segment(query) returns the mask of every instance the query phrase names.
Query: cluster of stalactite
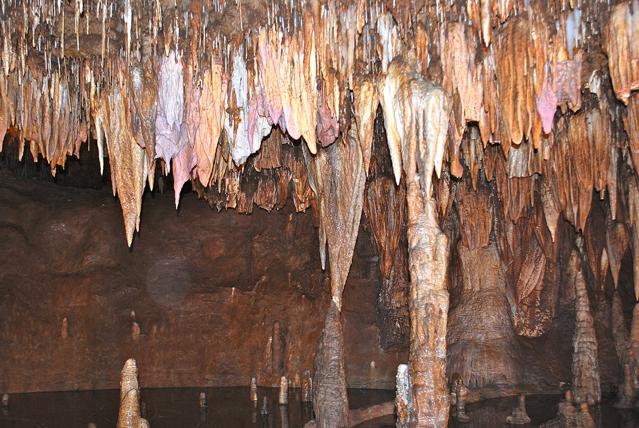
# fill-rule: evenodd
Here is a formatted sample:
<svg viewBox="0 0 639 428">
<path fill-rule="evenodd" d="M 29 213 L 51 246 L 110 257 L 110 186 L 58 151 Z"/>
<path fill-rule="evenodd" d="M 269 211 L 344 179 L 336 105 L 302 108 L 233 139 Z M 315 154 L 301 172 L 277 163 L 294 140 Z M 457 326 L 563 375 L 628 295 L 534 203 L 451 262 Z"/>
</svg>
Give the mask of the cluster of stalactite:
<svg viewBox="0 0 639 428">
<path fill-rule="evenodd" d="M 610 7 L 607 2 L 470 1 L 463 5 L 373 1 L 343 2 L 258 2 L 242 7 L 242 2 L 192 1 L 174 8 L 158 0 L 116 2 L 88 1 L 37 4 L 16 0 L 3 7 L 0 100 L 0 136 L 13 125 L 35 157 L 42 155 L 54 169 L 65 164 L 67 155 L 79 155 L 79 146 L 94 136 L 102 153 L 105 142 L 113 174 L 114 191 L 121 199 L 129 241 L 138 221 L 145 178 L 152 187 L 155 161 L 160 160 L 163 172 L 173 171 L 177 204 L 182 185 L 191 178 L 202 186 L 224 187 L 230 208 L 235 206 L 239 177 L 249 156 L 259 151 L 275 125 L 291 139 L 303 139 L 311 155 L 339 140 L 355 139 L 361 147 L 363 170 L 368 172 L 375 110 L 391 102 L 381 82 L 393 58 L 399 55 L 412 56 L 415 71 L 443 86 L 452 103 L 446 157 L 452 177 L 461 177 L 467 169 L 475 187 L 481 170 L 488 180 L 496 179 L 506 218 L 515 222 L 533 205 L 536 186 L 544 186 L 544 212 L 549 229 L 554 232 L 559 212 L 582 231 L 589 215 L 592 189 L 610 197 L 612 218 L 616 219 L 619 169 L 626 161 L 639 162 L 639 99 L 631 92 L 639 87 L 636 45 L 639 18 L 630 0 Z M 402 161 L 396 148 L 391 150 L 395 176 L 399 183 Z M 219 24 L 224 19 L 241 24 L 238 28 Z M 274 182 L 262 185 L 272 191 Z"/>
<path fill-rule="evenodd" d="M 152 189 L 156 170 L 173 176 L 176 208 L 186 181 L 213 207 L 250 213 L 256 205 L 268 210 L 282 208 L 290 196 L 298 212 L 312 207 L 318 218 L 322 264 L 330 266 L 333 302 L 338 314 L 363 210 L 377 245 L 386 294 L 407 295 L 411 320 L 411 372 L 418 420 L 443 425 L 447 417 L 447 396 L 443 390 L 446 348 L 447 268 L 452 234 L 461 238 L 454 252 L 462 262 L 463 292 L 470 296 L 493 294 L 502 308 L 493 323 L 502 325 L 510 313 L 516 334 L 533 338 L 546 333 L 554 316 L 559 282 L 558 243 L 562 216 L 584 237 L 583 257 L 599 286 L 610 269 L 616 286 L 623 254 L 633 243 L 635 266 L 639 265 L 639 195 L 635 171 L 639 170 L 639 93 L 639 1 L 481 0 L 447 2 L 363 0 L 259 1 L 193 0 L 179 4 L 158 0 L 43 2 L 7 0 L 0 11 L 0 144 L 9 127 L 18 132 L 20 156 L 28 145 L 34 159 L 46 159 L 53 173 L 91 139 L 97 141 L 100 160 L 108 155 L 113 192 L 120 199 L 128 245 L 140 225 L 142 195 L 147 184 Z M 372 164 L 375 119 L 380 106 L 393 174 L 378 174 Z M 468 271 L 487 259 L 498 267 L 494 284 L 478 287 Z M 597 223 L 590 214 L 594 191 L 607 205 L 605 220 Z M 320 351 L 344 352 L 334 336 L 324 335 Z M 491 374 L 504 367 L 488 367 L 475 383 L 492 382 Z M 509 347 L 510 338 L 493 332 L 490 339 Z M 453 309 L 450 322 L 465 311 L 472 311 L 472 306 Z M 329 379 L 343 364 L 328 364 Z M 403 241 L 409 250 L 407 256 L 396 250 Z M 426 322 L 433 326 L 434 335 L 424 335 Z M 501 285 L 506 282 L 515 284 L 511 295 Z M 635 288 L 639 296 L 639 269 L 635 269 Z M 458 222 L 447 223 L 454 206 Z M 329 355 L 318 355 L 318 361 L 332 361 Z M 346 416 L 338 414 L 335 424 L 342 424 Z M 339 323 L 332 314 L 326 324 Z"/>
</svg>

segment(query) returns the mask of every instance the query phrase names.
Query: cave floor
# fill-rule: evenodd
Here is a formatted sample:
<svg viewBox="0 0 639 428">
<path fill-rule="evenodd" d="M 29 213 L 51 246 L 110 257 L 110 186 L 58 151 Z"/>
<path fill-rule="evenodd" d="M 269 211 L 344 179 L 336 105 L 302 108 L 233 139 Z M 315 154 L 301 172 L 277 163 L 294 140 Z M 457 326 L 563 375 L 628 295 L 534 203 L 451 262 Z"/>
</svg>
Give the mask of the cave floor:
<svg viewBox="0 0 639 428">
<path fill-rule="evenodd" d="M 300 391 L 292 388 L 288 407 L 280 408 L 277 403 L 278 390 L 273 388 L 260 388 L 258 392 L 260 400 L 256 408 L 249 400 L 249 388 L 239 387 L 221 388 L 199 388 L 143 389 L 142 396 L 146 415 L 153 428 L 194 427 L 249 428 L 302 427 L 311 417 L 310 405 L 300 402 Z M 86 428 L 91 421 L 98 427 L 115 427 L 119 402 L 117 389 L 96 391 L 32 393 L 11 395 L 9 409 L 0 413 L 0 427 L 9 428 L 45 427 L 50 428 Z M 452 417 L 449 427 L 486 428 L 507 426 L 504 421 L 516 404 L 516 397 L 488 400 L 468 405 L 467 410 L 472 422 L 465 424 L 456 423 Z M 639 427 L 639 413 L 631 410 L 619 410 L 614 408 L 611 401 L 605 401 L 592 412 L 597 427 Z M 553 418 L 556 414 L 559 397 L 555 395 L 537 395 L 527 397 L 527 409 L 533 423 L 525 427 L 536 426 Z M 350 408 L 361 408 L 393 399 L 393 391 L 350 389 L 349 394 Z M 394 418 L 389 416 L 358 425 L 358 428 L 394 427 Z M 198 397 L 201 391 L 207 392 L 208 408 L 200 409 L 198 405 Z M 268 415 L 262 415 L 263 399 L 268 396 Z M 285 413 L 289 420 L 282 420 Z"/>
</svg>

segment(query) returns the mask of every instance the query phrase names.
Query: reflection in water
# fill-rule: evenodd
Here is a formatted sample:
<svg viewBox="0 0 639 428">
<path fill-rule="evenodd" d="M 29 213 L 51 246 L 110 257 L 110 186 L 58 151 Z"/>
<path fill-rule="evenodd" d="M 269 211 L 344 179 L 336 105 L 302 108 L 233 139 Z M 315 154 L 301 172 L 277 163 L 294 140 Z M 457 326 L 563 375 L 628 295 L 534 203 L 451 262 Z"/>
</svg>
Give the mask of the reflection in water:
<svg viewBox="0 0 639 428">
<path fill-rule="evenodd" d="M 153 428 L 213 428 L 288 428 L 302 427 L 313 416 L 311 403 L 302 402 L 300 390 L 289 389 L 289 406 L 278 405 L 278 388 L 258 388 L 259 402 L 250 402 L 249 387 L 226 388 L 141 389 L 142 410 Z M 117 421 L 119 394 L 117 390 L 99 391 L 13 394 L 6 414 L 0 414 L 0 428 L 86 428 L 90 422 L 94 422 L 97 428 L 115 427 Z M 376 391 L 350 390 L 349 397 L 357 408 L 392 400 L 393 391 Z M 206 397 L 207 406 L 201 406 L 201 397 Z"/>
<path fill-rule="evenodd" d="M 249 388 L 205 388 L 208 407 L 200 407 L 200 393 L 204 389 L 185 388 L 181 389 L 144 389 L 142 395 L 146 416 L 153 428 L 207 428 L 211 427 L 228 428 L 298 428 L 313 417 L 311 403 L 302 402 L 300 391 L 291 389 L 288 406 L 278 405 L 278 389 L 259 388 L 259 403 L 249 401 Z M 119 394 L 117 390 L 104 391 L 19 394 L 11 395 L 11 401 L 7 411 L 0 415 L 0 428 L 86 428 L 90 422 L 94 422 L 97 428 L 114 427 L 117 420 Z M 467 405 L 467 411 L 471 421 L 466 424 L 458 424 L 451 419 L 450 428 L 484 428 L 505 427 L 506 418 L 517 404 L 517 397 L 484 401 Z M 612 407 L 612 401 L 605 401 L 603 405 L 591 409 L 597 426 L 601 428 L 624 428 L 639 427 L 639 415 L 632 410 L 619 410 Z M 530 426 L 536 426 L 555 417 L 560 396 L 529 396 L 526 402 L 527 411 L 532 421 Z M 393 400 L 393 391 L 363 390 L 349 390 L 349 401 L 353 409 Z M 389 428 L 395 425 L 394 418 L 390 416 L 364 423 L 357 428 Z"/>
<path fill-rule="evenodd" d="M 512 411 L 518 404 L 518 397 L 509 397 L 511 398 L 494 399 L 468 405 L 467 410 L 470 417 L 470 423 L 460 424 L 452 419 L 448 427 L 463 428 L 509 427 L 505 422 Z M 590 408 L 595 424 L 598 428 L 622 428 L 639 427 L 639 415 L 631 410 L 620 410 L 613 407 L 614 400 L 605 400 L 601 405 Z M 521 427 L 535 427 L 556 417 L 560 395 L 536 395 L 526 397 L 526 410 L 532 421 L 529 425 L 517 425 Z"/>
<path fill-rule="evenodd" d="M 281 428 L 289 428 L 288 407 L 288 405 L 280 405 L 280 412 Z"/>
</svg>

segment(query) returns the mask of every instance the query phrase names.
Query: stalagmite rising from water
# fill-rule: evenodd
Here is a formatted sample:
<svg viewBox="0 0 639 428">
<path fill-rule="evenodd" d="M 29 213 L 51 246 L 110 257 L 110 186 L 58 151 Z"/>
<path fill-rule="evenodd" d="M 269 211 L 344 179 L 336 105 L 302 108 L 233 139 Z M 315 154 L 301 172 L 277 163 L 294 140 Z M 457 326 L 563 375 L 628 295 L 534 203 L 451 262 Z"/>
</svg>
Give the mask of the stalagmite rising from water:
<svg viewBox="0 0 639 428">
<path fill-rule="evenodd" d="M 313 404 L 316 420 L 317 428 L 343 428 L 348 427 L 348 401 L 346 393 L 346 382 L 344 356 L 343 328 L 340 313 L 335 302 L 331 302 L 314 361 L 315 371 L 314 377 Z"/>
<path fill-rule="evenodd" d="M 126 361 L 121 373 L 120 388 L 120 406 L 117 425 L 117 428 L 144 428 L 149 427 L 148 421 L 141 417 L 140 408 L 140 394 L 138 382 L 138 377 L 136 361 L 133 358 Z"/>
<path fill-rule="evenodd" d="M 576 252 L 573 252 L 569 266 L 571 273 L 571 279 L 575 288 L 575 330 L 573 340 L 573 359 L 572 366 L 574 399 L 576 403 L 587 403 L 591 404 L 598 403 L 601 399 L 601 391 L 599 371 L 599 364 L 597 354 L 597 342 L 587 289 L 581 268 L 581 263 Z"/>
</svg>

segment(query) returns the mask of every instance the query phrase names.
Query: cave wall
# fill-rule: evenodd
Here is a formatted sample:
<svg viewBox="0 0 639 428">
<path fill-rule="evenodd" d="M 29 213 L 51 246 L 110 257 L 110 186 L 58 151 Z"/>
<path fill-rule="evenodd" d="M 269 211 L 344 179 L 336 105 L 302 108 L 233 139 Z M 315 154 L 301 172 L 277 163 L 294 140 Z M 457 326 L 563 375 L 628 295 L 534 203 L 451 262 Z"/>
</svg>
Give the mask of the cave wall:
<svg viewBox="0 0 639 428">
<path fill-rule="evenodd" d="M 287 208 L 269 213 L 257 208 L 252 215 L 240 215 L 233 211 L 214 212 L 190 193 L 183 196 L 179 211 L 175 212 L 172 194 L 145 193 L 144 230 L 130 250 L 122 244 L 123 233 L 118 202 L 108 191 L 63 187 L 0 171 L 0 258 L 4 261 L 0 281 L 0 390 L 9 392 L 117 388 L 122 364 L 129 357 L 137 358 L 142 387 L 247 385 L 252 375 L 263 385 L 277 385 L 279 369 L 293 380 L 310 368 L 330 297 L 327 275 L 320 270 L 317 237 L 311 213 L 297 214 Z M 407 358 L 406 351 L 380 349 L 375 306 L 380 281 L 377 258 L 367 231 L 360 234 L 344 295 L 344 325 L 347 380 L 350 387 L 392 388 L 397 364 Z M 274 323 L 279 322 L 279 334 L 274 333 Z M 61 326 L 67 317 L 68 329 Z"/>
<path fill-rule="evenodd" d="M 6 168 L 0 172 L 0 256 L 5 262 L 0 276 L 0 389 L 8 392 L 55 390 L 116 388 L 121 364 L 130 356 L 138 359 L 143 387 L 245 385 L 255 374 L 262 385 L 277 385 L 277 369 L 293 378 L 310 368 L 330 298 L 328 275 L 321 271 L 312 212 L 296 214 L 290 207 L 269 213 L 256 208 L 251 215 L 241 215 L 232 210 L 217 212 L 196 199 L 195 193 L 185 192 L 180 209 L 175 212 L 171 195 L 158 192 L 145 194 L 144 230 L 131 250 L 123 246 L 118 205 L 107 190 L 78 189 L 84 177 L 64 178 L 72 187 L 65 187 Z M 517 334 L 511 312 L 517 309 L 504 307 L 505 336 L 504 346 L 481 340 L 481 332 L 498 333 L 479 318 L 494 319 L 496 311 L 476 309 L 468 296 L 501 287 L 503 292 L 514 294 L 513 276 L 503 273 L 501 283 L 488 277 L 496 272 L 482 253 L 494 249 L 494 242 L 482 249 L 467 250 L 460 235 L 451 241 L 456 250 L 451 257 L 451 290 L 453 302 L 448 324 L 448 377 L 461 374 L 471 388 L 471 397 L 489 397 L 514 391 L 549 392 L 571 379 L 572 337 L 574 329 L 574 292 L 565 279 L 567 257 L 576 233 L 571 225 L 562 221 L 559 230 L 557 310 L 543 335 L 528 338 Z M 348 384 L 353 387 L 393 388 L 396 365 L 407 360 L 407 346 L 384 348 L 380 328 L 387 328 L 378 299 L 383 280 L 380 270 L 380 257 L 371 237 L 371 221 L 363 219 L 344 296 L 345 355 Z M 603 392 L 613 390 L 620 380 L 620 368 L 612 340 L 610 307 L 614 285 L 609 273 L 599 283 L 591 273 L 586 278 L 597 335 Z M 632 260 L 628 250 L 621 263 L 618 289 L 628 303 L 632 295 Z M 504 370 L 490 371 L 481 365 L 499 364 L 493 356 L 500 355 L 509 375 Z M 274 322 L 280 326 L 279 345 L 274 345 Z M 628 328 L 633 306 L 625 305 L 625 317 Z M 62 322 L 68 318 L 68 337 L 63 339 Z M 140 335 L 134 339 L 133 320 L 139 325 Z M 494 303 L 495 298 L 478 298 L 477 302 Z M 475 353 L 474 342 L 486 349 Z M 282 349 L 281 356 L 273 355 L 276 348 Z M 516 357 L 503 349 L 517 350 Z"/>
</svg>

